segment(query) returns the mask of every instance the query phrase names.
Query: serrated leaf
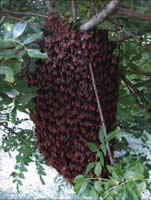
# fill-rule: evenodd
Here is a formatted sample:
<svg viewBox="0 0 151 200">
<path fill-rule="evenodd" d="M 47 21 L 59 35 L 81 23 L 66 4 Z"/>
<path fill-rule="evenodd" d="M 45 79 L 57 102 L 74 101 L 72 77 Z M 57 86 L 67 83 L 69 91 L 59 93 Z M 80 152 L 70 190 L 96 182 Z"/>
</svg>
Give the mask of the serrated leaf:
<svg viewBox="0 0 151 200">
<path fill-rule="evenodd" d="M 102 126 L 99 131 L 99 139 L 101 143 L 104 142 L 104 128 Z"/>
<path fill-rule="evenodd" d="M 31 35 L 31 36 L 26 39 L 26 40 L 22 43 L 27 44 L 31 43 L 42 36 L 42 32 L 37 33 Z"/>
<path fill-rule="evenodd" d="M 30 57 L 39 58 L 44 58 L 42 59 L 47 58 L 48 58 L 47 54 L 45 53 L 40 52 L 38 49 L 28 49 L 27 52 Z"/>
<path fill-rule="evenodd" d="M 13 29 L 13 39 L 17 39 L 18 37 L 22 35 L 27 25 L 27 22 L 23 22 L 25 23 L 20 23 L 16 24 L 14 28 Z"/>
<path fill-rule="evenodd" d="M 97 148 L 95 144 L 91 142 L 86 143 L 88 144 L 88 148 L 89 148 L 91 152 L 97 152 Z"/>
<path fill-rule="evenodd" d="M 100 177 L 102 168 L 101 165 L 100 161 L 99 163 L 98 161 L 95 166 L 94 172 L 97 177 Z"/>
<path fill-rule="evenodd" d="M 0 74 L 5 74 L 6 76 L 5 80 L 9 82 L 14 82 L 14 74 L 12 69 L 10 68 L 12 67 L 4 66 L 0 66 Z"/>
<path fill-rule="evenodd" d="M 89 163 L 86 169 L 86 173 L 85 171 L 86 175 L 94 166 L 94 162 L 90 162 L 92 163 Z"/>
<path fill-rule="evenodd" d="M 105 141 L 107 142 L 111 140 L 117 136 L 118 132 L 118 130 L 116 130 L 111 132 L 106 136 Z"/>
</svg>

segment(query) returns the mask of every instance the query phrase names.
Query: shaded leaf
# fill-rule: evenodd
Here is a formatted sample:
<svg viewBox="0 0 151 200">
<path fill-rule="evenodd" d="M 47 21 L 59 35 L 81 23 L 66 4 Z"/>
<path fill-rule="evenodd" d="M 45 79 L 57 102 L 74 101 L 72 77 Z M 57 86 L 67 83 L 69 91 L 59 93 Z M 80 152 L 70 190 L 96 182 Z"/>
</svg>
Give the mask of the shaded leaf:
<svg viewBox="0 0 151 200">
<path fill-rule="evenodd" d="M 94 162 L 90 162 L 92 163 L 89 163 L 86 169 L 86 173 L 85 171 L 86 175 L 94 166 Z"/>
<path fill-rule="evenodd" d="M 91 152 L 96 152 L 97 150 L 97 148 L 95 144 L 91 142 L 86 143 L 88 144 L 88 148 L 89 148 Z"/>
<path fill-rule="evenodd" d="M 99 139 L 101 143 L 104 142 L 104 128 L 102 126 L 99 131 Z"/>
<path fill-rule="evenodd" d="M 107 149 L 105 142 L 104 144 L 103 142 L 100 146 L 100 147 L 106 157 Z"/>
</svg>

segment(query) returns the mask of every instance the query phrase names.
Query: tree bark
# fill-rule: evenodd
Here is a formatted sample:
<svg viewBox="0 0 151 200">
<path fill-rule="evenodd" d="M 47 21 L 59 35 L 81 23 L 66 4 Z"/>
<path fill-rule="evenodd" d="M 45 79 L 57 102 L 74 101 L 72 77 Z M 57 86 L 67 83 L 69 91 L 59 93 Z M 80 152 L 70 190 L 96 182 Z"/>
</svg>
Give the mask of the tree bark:
<svg viewBox="0 0 151 200">
<path fill-rule="evenodd" d="M 99 13 L 93 17 L 87 22 L 84 24 L 80 26 L 80 31 L 85 31 L 89 30 L 93 28 L 97 25 L 102 22 L 110 15 L 114 12 L 121 0 L 111 0 L 103 10 Z"/>
</svg>

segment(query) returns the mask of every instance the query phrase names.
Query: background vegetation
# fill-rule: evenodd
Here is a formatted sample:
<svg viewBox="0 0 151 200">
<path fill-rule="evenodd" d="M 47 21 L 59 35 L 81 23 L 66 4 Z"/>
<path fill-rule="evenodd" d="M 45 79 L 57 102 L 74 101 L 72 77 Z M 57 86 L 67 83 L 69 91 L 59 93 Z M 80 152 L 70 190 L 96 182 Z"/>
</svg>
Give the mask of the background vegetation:
<svg viewBox="0 0 151 200">
<path fill-rule="evenodd" d="M 117 125 L 119 129 L 113 137 L 116 135 L 115 156 L 115 165 L 107 167 L 112 177 L 103 180 L 99 178 L 101 173 L 101 166 L 103 165 L 102 148 L 98 149 L 92 144 L 88 145 L 91 151 L 97 152 L 98 156 L 97 163 L 91 163 L 86 170 L 85 175 L 79 175 L 75 180 L 75 192 L 81 196 L 92 196 L 97 199 L 101 197 L 104 199 L 141 199 L 141 193 L 147 190 L 151 191 L 149 172 L 151 168 L 150 161 L 150 156 L 151 150 L 150 146 L 151 124 L 151 44 L 151 28 L 150 24 L 151 18 L 151 2 L 148 0 L 128 0 L 126 1 L 121 1 L 116 11 L 107 18 L 101 23 L 97 25 L 97 29 L 105 29 L 109 31 L 109 36 L 110 40 L 117 41 L 118 47 L 114 53 L 120 57 L 120 65 L 121 81 L 119 95 L 120 93 L 117 118 Z M 29 114 L 29 109 L 33 108 L 32 99 L 36 94 L 36 88 L 29 88 L 25 82 L 23 72 L 28 66 L 30 73 L 34 73 L 36 69 L 36 61 L 40 58 L 45 59 L 47 56 L 40 47 L 37 42 L 43 38 L 44 27 L 43 29 L 44 20 L 49 13 L 47 2 L 42 0 L 2 0 L 0 10 L 0 102 L 0 128 L 4 133 L 1 147 L 4 151 L 8 152 L 17 150 L 15 173 L 13 177 L 18 191 L 24 177 L 24 173 L 27 169 L 26 168 L 30 162 L 35 162 L 37 167 L 37 171 L 43 184 L 44 182 L 42 177 L 45 173 L 42 166 L 45 162 L 37 150 L 36 140 L 33 131 L 21 129 L 17 127 L 24 121 L 17 118 L 17 111 L 23 112 Z M 80 27 L 80 25 L 85 23 L 104 8 L 110 1 L 106 0 L 76 0 L 77 17 L 76 28 Z M 60 16 L 64 17 L 69 23 L 75 23 L 75 19 L 73 16 L 72 1 L 68 0 L 55 0 L 56 9 Z M 87 172 L 95 166 L 94 171 L 97 177 L 95 181 Z M 102 136 L 103 130 L 99 131 L 100 141 L 106 143 L 107 140 Z"/>
</svg>

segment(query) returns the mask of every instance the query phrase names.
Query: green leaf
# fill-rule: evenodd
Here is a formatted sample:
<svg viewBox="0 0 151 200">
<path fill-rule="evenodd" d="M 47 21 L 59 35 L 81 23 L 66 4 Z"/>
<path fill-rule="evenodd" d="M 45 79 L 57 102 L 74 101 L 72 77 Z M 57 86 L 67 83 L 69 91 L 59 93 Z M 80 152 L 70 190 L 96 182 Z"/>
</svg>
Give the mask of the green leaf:
<svg viewBox="0 0 151 200">
<path fill-rule="evenodd" d="M 101 165 L 104 166 L 104 157 L 102 153 L 103 152 L 98 151 L 97 154 L 97 158 L 100 158 Z"/>
<path fill-rule="evenodd" d="M 107 142 L 111 140 L 116 137 L 119 132 L 120 131 L 116 130 L 111 132 L 106 136 L 105 141 Z"/>
<path fill-rule="evenodd" d="M 23 22 L 25 23 L 20 23 L 16 24 L 16 25 L 13 29 L 13 39 L 17 39 L 18 37 L 22 35 L 27 25 L 27 22 Z"/>
<path fill-rule="evenodd" d="M 47 54 L 45 53 L 40 52 L 38 49 L 28 49 L 27 52 L 30 57 L 39 58 L 44 58 L 42 59 L 47 58 L 48 58 Z"/>
<path fill-rule="evenodd" d="M 101 165 L 100 161 L 99 163 L 98 161 L 95 166 L 94 172 L 97 177 L 100 177 L 102 168 Z"/>
<path fill-rule="evenodd" d="M 37 95 L 30 93 L 27 94 L 29 95 L 23 94 L 25 95 L 20 95 L 16 97 L 16 103 L 19 104 L 26 105 L 31 99 L 32 101 L 32 97 L 33 98 Z"/>
<path fill-rule="evenodd" d="M 26 167 L 25 169 L 25 166 L 23 162 L 21 162 L 20 171 L 23 172 L 23 171 L 26 172 L 28 171 Z"/>
<path fill-rule="evenodd" d="M 131 189 L 131 185 L 128 184 L 126 188 L 127 197 L 132 200 L 140 199 L 137 193 L 138 192 L 134 192 L 136 191 L 132 188 Z"/>
<path fill-rule="evenodd" d="M 91 152 L 96 152 L 97 150 L 97 148 L 95 144 L 91 142 L 86 143 L 88 144 L 88 148 L 89 148 Z"/>
<path fill-rule="evenodd" d="M 104 154 L 104 156 L 106 156 L 107 150 L 106 144 L 104 143 L 103 142 L 100 146 L 100 147 Z"/>
<path fill-rule="evenodd" d="M 83 182 L 85 179 L 83 175 L 79 175 L 74 178 L 74 183 L 76 183 Z"/>
<path fill-rule="evenodd" d="M 43 178 L 41 177 L 43 176 L 40 176 L 40 180 L 43 185 L 45 185 L 45 182 Z"/>
<path fill-rule="evenodd" d="M 103 188 L 101 186 L 101 181 L 95 181 L 94 186 L 97 192 L 102 192 L 103 190 Z"/>
<path fill-rule="evenodd" d="M 11 41 L 7 40 L 0 40 L 0 49 L 10 48 L 14 46 L 13 42 L 10 40 Z"/>
<path fill-rule="evenodd" d="M 101 143 L 104 142 L 104 128 L 102 126 L 99 131 L 99 139 Z"/>
<path fill-rule="evenodd" d="M 22 185 L 24 184 L 20 181 L 22 180 L 18 180 L 16 181 L 18 185 Z"/>
<path fill-rule="evenodd" d="M 92 163 L 89 163 L 86 169 L 86 173 L 85 171 L 86 175 L 94 166 L 94 162 L 90 162 Z"/>
<path fill-rule="evenodd" d="M 93 189 L 94 190 L 89 190 L 88 195 L 90 196 L 88 197 L 93 197 L 93 200 L 98 200 L 99 198 L 99 197 L 96 191 Z"/>
<path fill-rule="evenodd" d="M 42 32 L 37 33 L 31 35 L 31 36 L 26 39 L 26 40 L 22 43 L 27 44 L 31 43 L 42 36 Z"/>
<path fill-rule="evenodd" d="M 23 178 L 25 178 L 23 173 L 20 173 L 18 174 L 19 178 L 25 179 Z"/>
<path fill-rule="evenodd" d="M 5 80 L 9 82 L 14 82 L 14 74 L 12 69 L 10 68 L 12 67 L 4 66 L 0 66 L 0 74 L 5 74 L 6 76 Z"/>
<path fill-rule="evenodd" d="M 84 194 L 87 188 L 88 183 L 86 182 L 84 182 L 81 187 L 79 193 L 80 194 Z"/>
</svg>

